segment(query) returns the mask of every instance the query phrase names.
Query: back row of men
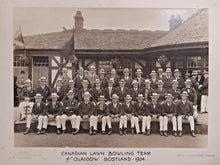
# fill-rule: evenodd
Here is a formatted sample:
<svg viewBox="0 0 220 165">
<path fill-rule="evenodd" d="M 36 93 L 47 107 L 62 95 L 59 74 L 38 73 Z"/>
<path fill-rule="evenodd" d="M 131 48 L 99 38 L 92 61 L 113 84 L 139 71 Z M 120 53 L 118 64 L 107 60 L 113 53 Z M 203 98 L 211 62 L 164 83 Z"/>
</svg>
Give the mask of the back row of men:
<svg viewBox="0 0 220 165">
<path fill-rule="evenodd" d="M 119 95 L 119 101 L 123 103 L 126 95 L 130 95 L 133 102 L 137 101 L 138 94 L 143 94 L 145 102 L 149 103 L 151 100 L 152 93 L 156 93 L 159 95 L 158 102 L 161 103 L 165 100 L 165 96 L 169 93 L 174 97 L 174 101 L 176 102 L 180 99 L 180 95 L 182 91 L 186 91 L 189 95 L 188 100 L 192 102 L 195 110 L 199 107 L 199 110 L 201 107 L 201 112 L 208 112 L 207 106 L 208 94 L 208 72 L 204 70 L 203 74 L 199 74 L 196 72 L 192 72 L 191 78 L 188 72 L 185 76 L 185 79 L 181 77 L 181 72 L 177 69 L 174 70 L 173 75 L 170 68 L 167 68 L 165 72 L 160 68 L 157 72 L 153 70 L 150 74 L 150 78 L 145 80 L 142 76 L 143 73 L 141 69 L 137 69 L 136 76 L 133 80 L 130 76 L 130 72 L 128 68 L 125 68 L 123 72 L 124 75 L 120 78 L 117 74 L 116 70 L 112 68 L 110 77 L 105 77 L 105 72 L 102 68 L 99 72 L 99 75 L 96 75 L 96 69 L 94 66 L 90 66 L 89 74 L 85 76 L 83 68 L 79 68 L 77 76 L 73 80 L 68 76 L 68 72 L 67 68 L 63 68 L 62 72 L 62 76 L 59 77 L 56 82 L 56 86 L 52 89 L 52 88 L 46 85 L 46 78 L 42 77 L 39 79 L 40 85 L 36 90 L 31 87 L 32 82 L 29 78 L 25 82 L 25 86 L 22 90 L 22 98 L 29 97 L 31 101 L 35 102 L 34 96 L 38 93 L 42 95 L 42 101 L 47 102 L 51 100 L 51 93 L 57 93 L 59 97 L 58 100 L 64 102 L 67 98 L 67 94 L 70 89 L 75 93 L 75 98 L 80 102 L 84 101 L 82 96 L 87 90 L 91 95 L 91 101 L 98 102 L 98 98 L 103 95 L 107 101 L 111 101 L 113 93 Z M 201 101 L 198 101 L 200 97 L 201 95 Z"/>
</svg>

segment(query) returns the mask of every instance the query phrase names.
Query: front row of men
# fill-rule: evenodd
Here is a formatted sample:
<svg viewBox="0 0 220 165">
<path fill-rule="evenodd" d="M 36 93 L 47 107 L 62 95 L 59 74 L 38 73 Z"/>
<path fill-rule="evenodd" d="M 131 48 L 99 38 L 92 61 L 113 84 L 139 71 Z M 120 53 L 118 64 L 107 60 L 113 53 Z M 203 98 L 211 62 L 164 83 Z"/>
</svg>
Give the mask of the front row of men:
<svg viewBox="0 0 220 165">
<path fill-rule="evenodd" d="M 36 102 L 29 102 L 29 98 L 27 96 L 24 102 L 20 106 L 22 116 L 27 118 L 27 127 L 24 134 L 28 134 L 30 131 L 31 120 L 38 120 L 37 135 L 46 133 L 48 121 L 56 120 L 57 134 L 66 133 L 66 121 L 71 120 L 72 132 L 74 135 L 78 133 L 80 128 L 80 122 L 84 120 L 89 120 L 90 125 L 89 134 L 93 135 L 97 133 L 97 123 L 102 121 L 102 134 L 106 134 L 110 135 L 112 132 L 112 122 L 119 122 L 119 134 L 121 135 L 126 134 L 128 120 L 131 120 L 131 134 L 137 133 L 138 135 L 142 130 L 142 134 L 150 136 L 151 122 L 159 119 L 160 133 L 161 136 L 168 136 L 168 121 L 172 120 L 173 132 L 173 136 L 182 136 L 182 120 L 189 120 L 191 131 L 191 135 L 195 138 L 194 127 L 194 120 L 193 116 L 194 110 L 191 102 L 187 100 L 188 95 L 186 91 L 181 93 L 181 101 L 174 103 L 172 94 L 169 93 L 165 96 L 166 100 L 162 105 L 158 101 L 159 96 L 157 93 L 153 93 L 151 97 L 151 101 L 148 105 L 144 100 L 144 96 L 140 93 L 137 97 L 137 102 L 132 102 L 132 96 L 126 95 L 124 104 L 119 102 L 119 96 L 113 93 L 111 102 L 107 103 L 105 97 L 101 95 L 98 100 L 100 101 L 96 103 L 90 101 L 91 95 L 89 92 L 85 92 L 82 96 L 84 101 L 80 103 L 74 98 L 74 92 L 71 89 L 67 94 L 68 99 L 63 102 L 60 102 L 56 99 L 59 97 L 56 93 L 52 93 L 52 100 L 47 105 L 43 102 L 41 94 L 36 94 L 35 98 Z M 140 132 L 139 121 L 142 121 L 142 129 Z M 106 126 L 108 127 L 108 131 L 106 133 Z"/>
</svg>

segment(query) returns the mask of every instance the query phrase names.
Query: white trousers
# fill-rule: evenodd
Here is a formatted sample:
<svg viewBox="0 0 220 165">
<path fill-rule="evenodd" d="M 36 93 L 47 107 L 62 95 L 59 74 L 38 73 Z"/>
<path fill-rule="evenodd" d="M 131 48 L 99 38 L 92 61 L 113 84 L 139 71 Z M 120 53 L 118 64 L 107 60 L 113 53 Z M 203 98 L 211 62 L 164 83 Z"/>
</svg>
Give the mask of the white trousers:
<svg viewBox="0 0 220 165">
<path fill-rule="evenodd" d="M 208 101 L 208 96 L 206 95 L 202 95 L 201 98 L 201 112 L 208 112 L 208 107 L 207 109 Z"/>
<path fill-rule="evenodd" d="M 194 120 L 193 116 L 188 116 L 186 119 L 189 121 L 190 125 L 191 131 L 194 130 Z M 182 120 L 183 120 L 182 116 L 178 116 L 177 118 L 178 126 L 178 130 L 181 131 L 182 131 Z"/>
<path fill-rule="evenodd" d="M 49 115 L 48 121 L 52 121 L 55 120 L 56 122 L 56 126 L 57 128 L 61 128 L 61 117 L 62 116 L 58 115 L 54 118 L 54 115 Z"/>
<path fill-rule="evenodd" d="M 145 116 L 143 117 L 142 126 L 142 132 L 145 132 L 147 126 L 147 129 L 150 129 L 151 125 L 151 121 L 155 121 L 156 119 L 156 118 L 149 116 Z M 164 124 L 163 118 L 161 115 L 159 118 L 160 131 L 164 130 L 163 124 Z"/>
<path fill-rule="evenodd" d="M 61 118 L 62 130 L 66 130 L 66 121 L 70 120 L 71 122 L 71 124 L 72 128 L 77 129 L 81 128 L 80 127 L 81 116 L 80 118 L 80 116 L 74 115 L 68 116 L 64 114 L 64 115 L 61 116 Z"/>
<path fill-rule="evenodd" d="M 122 129 L 124 125 L 124 128 L 127 128 L 127 121 L 130 120 L 131 120 L 131 114 L 127 114 L 129 115 L 124 115 L 120 117 L 119 128 Z"/>
<path fill-rule="evenodd" d="M 139 118 L 135 116 L 132 116 L 131 119 L 131 128 L 134 128 L 135 127 L 137 135 L 139 132 L 140 134 L 139 122 Z"/>
<path fill-rule="evenodd" d="M 105 130 L 107 124 L 108 128 L 111 128 L 111 124 L 110 117 L 109 116 L 105 116 L 103 117 L 102 118 L 102 131 L 106 131 Z"/>
<path fill-rule="evenodd" d="M 96 129 L 97 131 L 97 126 L 98 118 L 99 117 L 91 115 L 89 120 L 90 122 L 90 127 L 93 127 L 95 131 Z"/>
<path fill-rule="evenodd" d="M 177 120 L 176 116 L 168 117 L 169 116 L 164 116 L 164 120 L 163 118 L 164 124 L 163 123 L 164 127 L 164 131 L 167 131 L 168 129 L 168 121 L 172 120 L 170 121 L 172 121 L 173 131 L 177 131 L 177 121 L 175 120 Z"/>
<path fill-rule="evenodd" d="M 27 128 L 30 128 L 31 122 L 32 120 L 36 120 L 34 121 L 38 120 L 38 124 L 37 129 L 41 130 L 43 126 L 44 129 L 47 129 L 48 121 L 48 117 L 46 116 L 39 115 L 41 116 L 35 115 L 29 115 L 31 114 L 27 115 Z"/>
</svg>

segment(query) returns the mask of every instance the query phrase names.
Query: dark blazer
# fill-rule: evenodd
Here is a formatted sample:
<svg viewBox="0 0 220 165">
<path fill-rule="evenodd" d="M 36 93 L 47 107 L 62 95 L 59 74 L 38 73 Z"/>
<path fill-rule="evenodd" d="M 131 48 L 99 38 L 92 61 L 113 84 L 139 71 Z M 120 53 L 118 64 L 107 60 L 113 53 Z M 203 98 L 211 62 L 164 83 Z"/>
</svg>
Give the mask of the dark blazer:
<svg viewBox="0 0 220 165">
<path fill-rule="evenodd" d="M 25 97 L 29 97 L 31 102 L 34 102 L 35 101 L 34 96 L 36 95 L 36 91 L 32 88 L 29 90 L 26 89 L 28 88 L 23 88 L 22 91 L 22 96 L 21 98 L 23 101 Z"/>
<path fill-rule="evenodd" d="M 101 110 L 101 104 L 99 103 L 98 102 L 95 108 L 95 115 L 101 115 L 103 118 L 103 116 L 107 116 L 107 111 L 108 107 L 107 104 L 104 104 Z"/>
<path fill-rule="evenodd" d="M 101 88 L 98 90 L 95 86 L 92 90 L 91 88 L 92 99 L 93 101 L 98 102 L 98 97 L 99 99 L 100 95 L 104 95 L 104 90 L 105 89 Z"/>
<path fill-rule="evenodd" d="M 84 115 L 88 115 L 90 117 L 92 115 L 94 115 L 95 110 L 95 106 L 94 102 L 92 102 L 90 101 L 87 105 L 84 101 L 80 103 L 79 106 L 79 113 L 82 118 Z"/>
<path fill-rule="evenodd" d="M 199 85 L 194 77 L 192 77 L 190 78 L 192 85 L 192 87 L 197 90 L 199 86 Z"/>
<path fill-rule="evenodd" d="M 66 92 L 64 88 L 62 86 L 59 90 L 58 92 L 57 87 L 54 87 L 52 91 L 54 92 L 52 93 L 57 93 L 58 97 L 59 95 L 58 101 L 62 101 L 64 96 L 65 96 Z"/>
<path fill-rule="evenodd" d="M 122 105 L 122 109 L 121 113 L 122 115 L 131 114 L 133 115 L 134 109 L 134 104 L 132 103 L 130 103 L 129 108 L 126 103 L 123 103 Z"/>
<path fill-rule="evenodd" d="M 144 82 L 145 80 L 142 76 L 140 81 L 139 83 L 137 76 L 136 78 L 134 78 L 135 81 L 136 79 L 139 85 L 139 87 L 140 89 L 144 87 Z"/>
<path fill-rule="evenodd" d="M 75 115 L 79 115 L 79 109 L 78 111 L 79 106 L 79 102 L 77 100 L 73 99 L 72 101 L 68 100 L 65 100 L 63 103 L 63 114 L 66 114 L 68 116 Z"/>
<path fill-rule="evenodd" d="M 187 100 L 185 106 L 182 101 L 179 101 L 176 106 L 177 114 L 177 116 L 182 115 L 188 116 L 192 116 L 194 112 L 192 105 L 192 103 Z"/>
<path fill-rule="evenodd" d="M 162 111 L 161 104 L 157 103 L 156 104 L 155 109 L 152 103 L 149 103 L 148 106 L 147 116 L 157 115 L 157 117 L 161 116 Z"/>
<path fill-rule="evenodd" d="M 202 95 L 207 95 L 208 97 L 208 78 L 204 79 L 204 80 L 202 84 L 202 87 L 200 89 Z"/>
<path fill-rule="evenodd" d="M 131 82 L 132 84 L 133 79 L 129 77 L 126 81 L 124 76 L 121 78 L 124 79 L 126 83 L 125 82 L 125 87 L 129 88 L 128 89 L 132 88 Z"/>
<path fill-rule="evenodd" d="M 165 96 L 167 95 L 167 91 L 164 87 L 162 90 L 159 90 L 158 88 L 154 90 L 156 91 L 155 92 L 158 94 L 159 94 L 158 102 L 160 102 L 160 103 L 165 100 Z"/>
<path fill-rule="evenodd" d="M 134 116 L 138 117 L 139 116 L 146 116 L 148 109 L 147 111 L 148 107 L 147 104 L 143 102 L 139 107 L 139 103 L 137 102 L 135 103 L 134 104 L 134 113 L 133 111 L 134 115 Z"/>
<path fill-rule="evenodd" d="M 46 105 L 44 102 L 41 102 L 39 107 L 38 108 L 37 103 L 34 103 L 32 110 L 32 113 L 35 115 L 46 115 L 47 114 Z"/>
<path fill-rule="evenodd" d="M 125 99 L 123 98 L 125 98 L 128 93 L 129 95 L 129 91 L 128 88 L 124 87 L 123 92 L 122 92 L 120 87 L 119 87 L 115 89 L 115 93 L 119 96 L 119 100 L 120 102 L 124 102 Z"/>
<path fill-rule="evenodd" d="M 136 96 L 137 98 L 138 94 L 142 94 L 143 90 L 142 92 L 142 89 L 138 88 L 136 92 L 134 89 L 135 88 L 131 88 L 129 91 L 130 96 L 132 97 L 132 101 L 136 101 Z"/>
<path fill-rule="evenodd" d="M 93 78 L 92 75 L 88 75 L 86 78 L 88 81 L 89 82 L 89 86 L 90 88 L 94 88 L 95 84 L 95 80 L 99 78 L 95 73 Z"/>
<path fill-rule="evenodd" d="M 116 74 L 113 78 L 114 80 L 113 87 L 116 88 L 119 86 L 120 77 L 117 75 Z M 111 78 L 111 77 L 110 76 L 110 78 Z"/>
<path fill-rule="evenodd" d="M 112 95 L 116 93 L 115 90 L 116 92 L 116 88 L 112 87 L 112 91 L 110 95 L 110 92 L 108 87 L 104 89 L 104 94 L 105 98 L 109 101 L 111 100 Z"/>
<path fill-rule="evenodd" d="M 101 86 L 102 88 L 106 88 L 108 85 L 108 79 L 106 78 L 102 78 L 104 79 L 99 78 L 101 82 Z"/>
<path fill-rule="evenodd" d="M 122 104 L 119 102 L 118 102 L 116 107 L 114 107 L 112 102 L 108 105 L 107 114 L 110 115 L 119 115 L 120 117 L 122 110 Z"/>
<path fill-rule="evenodd" d="M 190 88 L 183 88 L 182 91 L 187 91 L 187 92 L 189 96 L 188 95 L 188 100 L 194 104 L 192 105 L 197 105 L 197 94 L 196 90 L 192 87 Z"/>
<path fill-rule="evenodd" d="M 83 99 L 82 95 L 87 91 L 91 94 L 93 93 L 91 91 L 88 87 L 87 90 L 84 90 L 83 88 L 79 90 L 78 93 L 78 101 L 81 102 L 83 101 Z M 90 99 L 92 100 L 92 96 Z"/>
<path fill-rule="evenodd" d="M 173 88 L 170 88 L 167 93 L 173 94 L 171 95 L 174 97 L 174 101 L 178 99 L 179 101 L 181 99 L 180 94 L 181 94 L 181 90 L 177 88 L 175 91 Z"/>
<path fill-rule="evenodd" d="M 85 79 L 87 79 L 83 76 L 82 80 L 79 75 L 77 75 L 74 80 L 75 82 L 75 86 L 78 90 L 83 88 L 82 83 L 83 80 Z"/>
<path fill-rule="evenodd" d="M 172 84 L 171 84 L 174 79 L 173 77 L 167 78 L 166 76 L 163 80 L 164 83 L 163 88 L 167 89 L 171 88 Z"/>
<path fill-rule="evenodd" d="M 155 90 L 152 88 L 150 87 L 148 90 L 145 86 L 143 89 L 143 92 L 142 92 L 145 98 L 147 98 L 148 101 L 151 101 L 151 97 L 149 97 L 153 95 L 152 94 Z M 145 93 L 146 89 L 148 92 L 148 96 L 146 96 L 146 91 Z"/>
<path fill-rule="evenodd" d="M 77 88 L 72 88 L 72 89 L 69 87 L 67 87 L 66 92 L 65 90 L 64 96 L 62 100 L 63 101 L 67 100 L 68 99 L 67 94 L 69 91 L 70 90 L 74 90 L 72 91 L 76 94 L 74 94 L 74 98 L 78 100 L 78 96 L 79 92 Z"/>
<path fill-rule="evenodd" d="M 177 78 L 177 80 L 174 76 L 174 81 L 176 79 L 179 84 L 178 83 L 178 88 L 181 89 L 184 87 L 184 79 L 181 77 Z"/>
<path fill-rule="evenodd" d="M 52 89 L 48 86 L 44 86 L 46 87 L 43 89 L 40 87 L 39 86 L 36 90 L 36 93 L 40 93 L 43 97 L 42 101 L 45 102 L 49 100 L 52 93 Z"/>
<path fill-rule="evenodd" d="M 151 88 L 156 89 L 157 88 L 157 84 L 156 84 L 158 81 L 157 77 L 155 81 L 153 81 L 152 77 L 150 80 L 151 82 L 150 86 Z"/>
<path fill-rule="evenodd" d="M 167 116 L 169 114 L 173 114 L 173 116 L 176 116 L 177 114 L 176 109 L 176 105 L 173 103 L 172 102 L 170 106 L 168 106 L 167 102 L 163 103 L 161 106 L 162 110 L 162 114 L 163 116 Z"/>
<path fill-rule="evenodd" d="M 62 115 L 63 113 L 63 108 L 62 104 L 58 101 L 56 102 L 55 107 L 53 107 L 52 102 L 51 100 L 47 105 L 47 113 L 48 113 L 55 116 L 54 117 L 58 116 L 56 115 Z"/>
</svg>

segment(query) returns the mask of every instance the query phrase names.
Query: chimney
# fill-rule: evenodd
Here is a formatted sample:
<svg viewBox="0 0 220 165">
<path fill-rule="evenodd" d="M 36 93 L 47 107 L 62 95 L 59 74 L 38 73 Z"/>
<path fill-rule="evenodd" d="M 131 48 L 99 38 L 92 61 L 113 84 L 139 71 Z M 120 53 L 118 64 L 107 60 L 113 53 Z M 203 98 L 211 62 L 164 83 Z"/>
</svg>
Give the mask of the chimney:
<svg viewBox="0 0 220 165">
<path fill-rule="evenodd" d="M 83 25 L 84 19 L 82 15 L 81 11 L 77 11 L 75 17 L 74 16 L 75 20 L 75 30 L 80 30 L 84 29 Z"/>
<path fill-rule="evenodd" d="M 177 15 L 176 17 L 173 15 L 171 15 L 169 22 L 169 30 L 172 31 L 177 28 L 181 25 L 183 20 L 182 20 L 180 15 Z"/>
</svg>

